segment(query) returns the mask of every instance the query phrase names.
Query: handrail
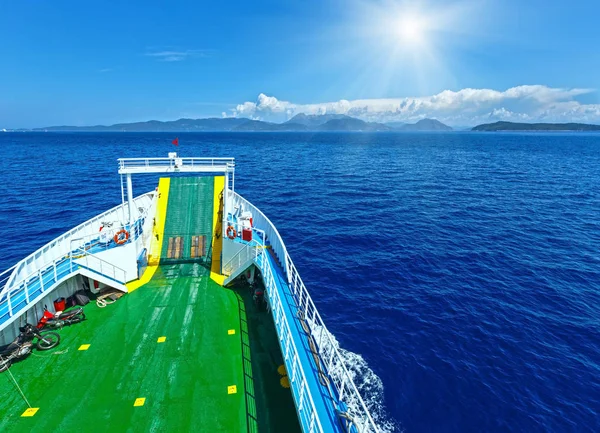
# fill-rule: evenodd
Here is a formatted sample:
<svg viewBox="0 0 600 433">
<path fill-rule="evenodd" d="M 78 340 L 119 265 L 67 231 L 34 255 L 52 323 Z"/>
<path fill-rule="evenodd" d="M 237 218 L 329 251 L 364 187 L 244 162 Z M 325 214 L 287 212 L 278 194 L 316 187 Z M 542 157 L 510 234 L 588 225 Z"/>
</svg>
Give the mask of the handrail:
<svg viewBox="0 0 600 433">
<path fill-rule="evenodd" d="M 195 167 L 200 166 L 217 166 L 221 167 L 224 165 L 229 169 L 233 169 L 235 166 L 235 160 L 231 157 L 217 157 L 213 158 L 207 157 L 180 157 L 178 156 L 174 158 L 167 157 L 149 158 L 120 158 L 117 160 L 119 170 L 137 168 L 150 167 L 154 167 L 166 165 L 172 166 L 177 162 L 178 165 Z"/>
<path fill-rule="evenodd" d="M 123 284 L 127 282 L 126 275 L 127 277 L 127 272 L 123 269 L 95 255 L 89 253 L 85 250 L 80 250 L 83 256 L 74 257 L 72 251 L 70 258 L 70 268 L 71 274 L 73 271 L 73 267 L 79 265 L 84 266 L 88 269 L 92 271 L 108 277 L 110 277 L 110 275 L 104 272 L 102 264 L 105 263 L 109 268 L 112 268 L 112 279 Z M 89 260 L 92 259 L 100 262 L 100 269 L 99 271 L 94 267 L 89 266 Z M 117 278 L 115 270 L 119 270 L 122 274 L 123 277 L 120 279 Z M 79 262 L 85 259 L 85 265 Z"/>
<path fill-rule="evenodd" d="M 241 222 L 237 221 L 234 221 L 232 217 L 231 219 L 228 215 L 227 220 L 227 224 L 228 226 L 232 226 L 236 231 L 238 235 L 239 236 L 244 227 L 240 227 Z M 253 232 L 254 232 L 259 236 L 262 241 L 263 246 L 264 245 L 266 240 L 266 235 L 265 231 L 258 228 L 254 226 L 253 226 L 249 228 L 251 228 Z M 254 241 L 254 236 L 253 239 Z"/>
<path fill-rule="evenodd" d="M 1 273 L 0 274 L 0 287 L 4 287 L 5 284 L 9 279 L 12 274 L 12 270 L 17 266 L 15 265 L 14 264 L 11 268 L 7 269 Z M 0 290 L 0 301 L 2 298 L 2 293 Z"/>
<path fill-rule="evenodd" d="M 212 161 L 212 160 L 223 161 L 233 162 L 235 158 L 231 157 L 177 157 L 184 160 L 187 160 Z M 119 158 L 118 160 L 119 162 L 124 161 L 155 161 L 170 160 L 173 158 L 157 157 L 151 157 L 147 158 L 141 157 L 134 158 Z"/>
<path fill-rule="evenodd" d="M 235 254 L 223 265 L 222 270 L 223 275 L 228 277 L 234 273 L 238 268 L 251 259 L 255 259 L 258 246 L 251 243 L 247 244 Z"/>
<path fill-rule="evenodd" d="M 266 255 L 268 254 L 265 249 L 258 249 L 257 259 L 262 264 L 261 269 L 268 299 L 276 327 L 278 327 L 278 336 L 282 344 L 282 350 L 285 360 L 289 359 L 292 366 L 292 370 L 288 372 L 292 384 L 299 380 L 300 385 L 292 388 L 296 395 L 296 401 L 299 417 L 304 418 L 301 423 L 308 427 L 308 432 L 325 432 L 318 416 L 316 406 L 312 394 L 308 389 L 308 385 L 305 371 L 299 359 L 298 350 L 292 338 L 292 334 L 287 317 L 283 310 L 283 304 L 279 293 L 276 289 L 272 268 Z M 308 414 L 304 411 L 308 407 Z"/>
<path fill-rule="evenodd" d="M 45 291 L 43 278 L 43 274 L 51 267 L 53 266 L 55 281 L 57 277 L 57 269 L 56 269 L 58 260 L 54 260 L 54 261 L 46 263 L 44 266 L 28 275 L 28 277 L 22 280 L 24 293 L 25 291 L 26 304 L 30 303 L 29 295 L 28 291 L 27 282 L 35 276 L 39 277 L 39 281 L 41 292 L 44 293 Z M 13 315 L 11 301 L 11 297 L 19 293 L 21 291 L 19 290 L 16 291 L 9 291 L 4 294 L 0 294 L 0 302 L 1 304 L 5 294 L 9 315 L 11 318 Z M 18 285 L 21 290 L 21 284 Z"/>
<path fill-rule="evenodd" d="M 350 396 L 346 399 L 349 412 L 353 415 L 354 421 L 358 422 L 359 432 L 378 432 L 379 430 L 372 417 L 350 374 L 343 358 L 339 352 L 338 345 L 333 339 L 317 309 L 292 260 L 288 255 L 288 262 L 290 266 L 291 288 L 298 301 L 298 307 L 308 319 L 309 327 L 318 329 L 319 333 L 317 344 L 320 356 L 323 361 L 329 357 L 326 367 L 330 377 L 334 380 L 340 401 L 344 401 L 344 394 L 349 392 Z M 311 330 L 311 336 L 317 334 Z M 308 316 L 312 311 L 312 317 Z M 359 410 L 363 412 L 357 414 Z"/>
<path fill-rule="evenodd" d="M 317 346 L 318 355 L 334 385 L 339 400 L 345 403 L 347 407 L 339 406 L 338 410 L 343 413 L 347 413 L 357 426 L 359 432 L 379 432 L 379 429 L 375 423 L 347 368 L 346 363 L 338 350 L 338 346 L 329 332 L 297 270 L 278 231 L 268 218 L 256 207 L 234 191 L 232 197 L 235 202 L 253 211 L 253 223 L 258 226 L 266 224 L 263 228 L 267 234 L 268 239 L 283 265 L 286 272 L 287 279 L 299 309 L 307 320 L 311 338 L 319 331 Z M 263 250 L 257 253 L 257 258 L 267 253 Z M 267 291 L 267 295 L 271 296 L 276 290 Z M 263 278 L 265 273 L 263 268 Z"/>
<path fill-rule="evenodd" d="M 112 229 L 115 231 L 126 228 L 128 226 L 131 233 L 132 228 L 131 226 L 135 227 L 143 221 L 149 214 L 157 199 L 157 194 L 154 194 L 148 206 L 143 208 L 143 212 L 141 212 L 136 220 L 133 224 L 125 224 L 119 223 L 119 226 Z M 70 250 L 73 250 L 73 242 L 78 241 L 83 241 L 75 248 L 80 248 L 84 246 L 93 240 L 101 237 L 101 232 L 96 232 L 77 238 L 70 239 Z M 129 235 L 131 235 L 130 239 L 135 240 L 144 235 L 144 231 L 142 227 L 141 233 L 137 233 L 137 238 L 135 231 Z"/>
<path fill-rule="evenodd" d="M 13 309 L 12 298 L 23 291 L 25 295 L 25 302 L 27 306 L 33 301 L 30 297 L 28 283 L 36 277 L 39 282 L 39 289 L 43 295 L 47 290 L 44 283 L 44 275 L 48 270 L 52 268 L 54 281 L 51 285 L 55 285 L 58 281 L 59 270 L 56 268 L 65 260 L 69 260 L 69 273 L 61 278 L 72 275 L 77 269 L 73 267 L 79 266 L 83 267 L 93 272 L 110 278 L 119 283 L 124 284 L 126 283 L 127 272 L 121 268 L 96 256 L 90 254 L 83 250 L 86 261 L 85 264 L 78 262 L 83 257 L 74 258 L 72 253 L 66 257 L 59 258 L 47 263 L 36 270 L 20 281 L 17 290 L 11 290 L 0 296 L 0 304 L 6 302 L 8 309 L 9 318 L 14 316 Z M 100 262 L 100 270 L 93 266 L 89 266 L 89 259 L 95 260 Z M 112 276 L 104 271 L 103 264 L 106 264 L 112 272 Z M 116 271 L 120 271 L 122 278 L 119 279 Z"/>
<path fill-rule="evenodd" d="M 288 256 L 287 249 L 276 227 L 263 212 L 236 192 L 230 191 L 234 209 L 237 205 L 242 205 L 247 209 L 252 211 L 253 215 L 253 225 L 256 227 L 261 227 L 279 259 L 283 264 L 286 275 L 289 275 L 289 269 L 287 261 L 286 262 Z"/>
<path fill-rule="evenodd" d="M 7 274 L 7 273 L 12 271 L 17 266 L 16 264 L 11 267 L 1 272 L 0 273 L 0 277 L 2 277 L 2 275 Z"/>
<path fill-rule="evenodd" d="M 42 257 L 43 254 L 57 249 L 51 260 L 46 261 L 46 264 L 59 259 L 70 253 L 71 249 L 71 245 L 65 245 L 62 243 L 83 230 L 93 226 L 105 218 L 112 213 L 118 213 L 127 203 L 116 206 L 82 223 L 49 242 L 18 262 L 13 267 L 13 272 L 6 283 L 0 291 L 0 295 L 10 291 L 11 288 L 16 285 L 15 280 L 24 266 Z M 155 190 L 135 197 L 134 202 L 145 199 L 146 197 L 155 195 Z M 25 278 L 29 277 L 30 273 L 35 273 L 40 267 L 36 265 L 36 269 L 32 270 Z M 23 281 L 21 277 L 18 282 Z"/>
</svg>

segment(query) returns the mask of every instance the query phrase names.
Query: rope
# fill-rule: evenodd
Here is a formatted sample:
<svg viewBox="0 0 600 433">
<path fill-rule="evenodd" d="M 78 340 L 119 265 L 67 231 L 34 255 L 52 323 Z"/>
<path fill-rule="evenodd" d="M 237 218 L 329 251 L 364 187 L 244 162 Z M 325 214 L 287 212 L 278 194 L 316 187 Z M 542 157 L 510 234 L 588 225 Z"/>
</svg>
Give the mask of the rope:
<svg viewBox="0 0 600 433">
<path fill-rule="evenodd" d="M 333 396 L 332 392 L 329 386 L 330 383 L 326 373 L 322 370 L 321 360 L 314 338 L 308 325 L 305 319 L 305 315 L 303 311 L 299 309 L 298 316 L 302 327 L 308 337 L 310 349 L 312 353 L 319 373 L 319 377 L 321 384 L 327 388 L 332 398 Z"/>
<path fill-rule="evenodd" d="M 68 353 L 69 349 L 68 347 L 67 349 L 60 351 L 55 351 L 47 355 L 41 355 L 37 354 L 34 352 L 31 353 L 32 356 L 43 358 L 47 358 L 52 356 L 55 355 L 60 355 Z"/>
<path fill-rule="evenodd" d="M 332 399 L 334 398 L 330 385 L 329 379 L 327 375 L 323 370 L 320 356 L 319 356 L 315 341 L 310 329 L 306 321 L 304 312 L 299 309 L 298 316 L 303 329 L 308 336 L 310 349 L 313 355 L 319 374 L 321 384 L 326 387 Z M 338 415 L 342 418 L 346 420 L 346 426 L 345 424 L 346 431 L 350 432 L 350 429 L 353 425 L 358 428 L 358 426 L 352 416 L 346 411 L 343 412 L 338 410 Z"/>
<path fill-rule="evenodd" d="M 348 432 L 352 431 L 349 429 L 353 426 L 355 426 L 358 430 L 358 425 L 354 419 L 348 412 L 344 412 L 338 411 L 338 416 L 346 420 L 345 428 Z"/>
<path fill-rule="evenodd" d="M 96 304 L 99 308 L 103 308 L 117 301 L 115 300 L 110 299 L 110 296 L 116 295 L 117 299 L 124 295 L 125 294 L 117 290 L 112 290 L 108 289 L 110 290 L 104 294 L 100 296 L 96 299 Z"/>
<path fill-rule="evenodd" d="M 11 367 L 10 365 L 7 369 L 7 370 L 16 386 L 19 392 L 30 409 L 32 407 L 24 394 L 22 390 L 18 384 L 11 371 Z M 1 355 L 0 357 L 0 361 L 6 362 L 6 361 Z"/>
</svg>

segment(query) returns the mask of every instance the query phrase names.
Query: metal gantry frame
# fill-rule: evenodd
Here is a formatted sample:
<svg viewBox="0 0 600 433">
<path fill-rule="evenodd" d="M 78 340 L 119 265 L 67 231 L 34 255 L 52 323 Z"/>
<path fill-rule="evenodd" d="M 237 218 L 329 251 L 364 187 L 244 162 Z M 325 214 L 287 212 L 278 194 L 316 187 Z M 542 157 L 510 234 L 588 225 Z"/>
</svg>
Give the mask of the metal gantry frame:
<svg viewBox="0 0 600 433">
<path fill-rule="evenodd" d="M 133 201 L 133 187 L 131 178 L 133 174 L 141 174 L 204 173 L 223 174 L 225 178 L 223 197 L 223 218 L 225 219 L 227 215 L 227 197 L 225 194 L 227 190 L 234 191 L 235 162 L 234 158 L 225 157 L 219 158 L 195 157 L 179 157 L 176 152 L 170 152 L 167 158 L 122 158 L 118 159 L 118 172 L 121 178 L 121 186 L 122 204 L 125 204 L 125 192 L 126 192 L 128 207 L 128 222 L 131 223 L 135 220 L 135 209 Z M 125 175 L 126 188 L 123 187 L 123 178 Z M 222 221 L 222 228 L 226 222 Z"/>
</svg>

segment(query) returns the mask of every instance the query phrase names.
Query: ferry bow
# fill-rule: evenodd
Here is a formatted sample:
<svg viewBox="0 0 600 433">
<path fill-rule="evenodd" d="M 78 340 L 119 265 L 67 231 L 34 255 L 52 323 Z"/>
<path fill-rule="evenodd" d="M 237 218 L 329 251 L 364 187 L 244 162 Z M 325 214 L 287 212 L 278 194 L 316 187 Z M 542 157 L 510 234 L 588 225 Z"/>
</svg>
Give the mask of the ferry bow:
<svg viewBox="0 0 600 433">
<path fill-rule="evenodd" d="M 233 158 L 185 158 L 171 152 L 167 158 L 130 158 L 117 160 L 121 183 L 121 204 L 83 223 L 53 240 L 0 274 L 0 344 L 7 345 L 20 334 L 19 328 L 42 317 L 47 306 L 53 311 L 54 301 L 71 297 L 86 286 L 95 296 L 110 288 L 132 298 L 156 277 L 161 266 L 178 263 L 205 266 L 207 277 L 222 288 L 242 284 L 264 287 L 264 302 L 273 322 L 299 425 L 303 432 L 375 432 L 379 431 L 357 387 L 335 340 L 328 330 L 296 268 L 277 229 L 265 214 L 235 191 L 235 162 Z M 157 189 L 135 197 L 133 191 L 133 176 L 161 175 Z M 231 386 L 246 393 L 244 405 L 248 411 L 251 384 L 243 381 Z M 254 289 L 254 299 L 263 292 Z M 245 366 L 246 377 L 253 366 Z M 245 333 L 242 322 L 240 334 Z"/>
</svg>

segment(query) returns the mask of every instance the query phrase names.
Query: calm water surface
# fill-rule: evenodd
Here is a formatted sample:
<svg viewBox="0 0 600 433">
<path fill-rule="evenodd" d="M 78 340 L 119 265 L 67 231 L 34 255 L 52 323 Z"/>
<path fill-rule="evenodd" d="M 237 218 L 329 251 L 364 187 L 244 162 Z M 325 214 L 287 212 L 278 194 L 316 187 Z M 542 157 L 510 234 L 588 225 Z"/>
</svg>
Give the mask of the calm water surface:
<svg viewBox="0 0 600 433">
<path fill-rule="evenodd" d="M 408 432 L 600 432 L 600 135 L 566 134 L 305 134 L 179 134 L 182 156 L 232 156 L 236 158 L 236 190 L 264 211 L 277 226 L 324 319 L 362 376 L 361 381 L 381 423 Z M 1 270 L 61 233 L 120 202 L 116 158 L 122 157 L 167 156 L 173 134 L 0 134 L 0 170 L 2 182 L 2 204 L 0 208 Z M 133 178 L 136 195 L 155 188 L 156 177 Z"/>
</svg>

